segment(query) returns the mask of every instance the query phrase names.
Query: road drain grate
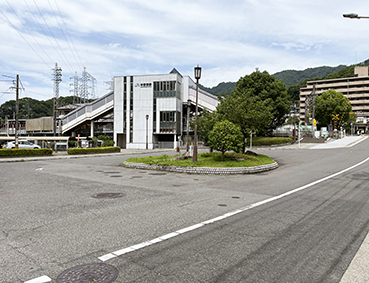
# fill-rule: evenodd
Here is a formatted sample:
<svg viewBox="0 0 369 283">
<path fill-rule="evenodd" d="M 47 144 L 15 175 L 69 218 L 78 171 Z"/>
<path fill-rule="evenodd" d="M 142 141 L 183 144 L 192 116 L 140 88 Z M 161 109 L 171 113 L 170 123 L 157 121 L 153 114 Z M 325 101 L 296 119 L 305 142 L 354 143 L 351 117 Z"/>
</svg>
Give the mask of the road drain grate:
<svg viewBox="0 0 369 283">
<path fill-rule="evenodd" d="M 120 193 L 98 193 L 100 194 L 96 194 L 91 197 L 96 198 L 111 198 L 109 199 L 119 198 L 124 196 L 124 194 Z"/>
<path fill-rule="evenodd" d="M 99 283 L 109 283 L 115 281 L 118 275 L 118 270 L 114 267 L 110 265 L 103 263 L 93 263 L 91 264 L 85 264 L 73 267 L 64 271 L 58 276 L 57 281 L 59 283 L 90 283 L 94 282 Z"/>
</svg>

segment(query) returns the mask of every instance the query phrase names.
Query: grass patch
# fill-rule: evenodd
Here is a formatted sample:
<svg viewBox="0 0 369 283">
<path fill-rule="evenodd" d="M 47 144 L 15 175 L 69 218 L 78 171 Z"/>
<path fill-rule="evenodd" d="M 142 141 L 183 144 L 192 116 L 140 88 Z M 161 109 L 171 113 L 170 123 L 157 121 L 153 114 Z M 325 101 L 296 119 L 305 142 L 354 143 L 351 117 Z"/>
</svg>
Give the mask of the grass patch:
<svg viewBox="0 0 369 283">
<path fill-rule="evenodd" d="M 243 154 L 235 153 L 225 153 L 225 161 L 222 161 L 221 153 L 217 152 L 213 152 L 211 153 L 204 153 L 198 154 L 198 160 L 196 163 L 192 162 L 192 158 L 183 160 L 177 160 L 173 158 L 177 157 L 181 155 L 171 156 L 166 155 L 158 156 L 154 156 L 135 158 L 130 158 L 125 162 L 140 163 L 155 165 L 173 166 L 196 167 L 218 167 L 216 168 L 225 167 L 249 167 L 270 164 L 275 163 L 272 159 L 264 155 L 251 156 Z"/>
<path fill-rule="evenodd" d="M 255 146 L 264 146 L 281 144 L 292 143 L 293 141 L 293 137 L 253 137 L 252 140 L 252 145 Z M 249 139 L 248 142 L 249 144 Z"/>
</svg>

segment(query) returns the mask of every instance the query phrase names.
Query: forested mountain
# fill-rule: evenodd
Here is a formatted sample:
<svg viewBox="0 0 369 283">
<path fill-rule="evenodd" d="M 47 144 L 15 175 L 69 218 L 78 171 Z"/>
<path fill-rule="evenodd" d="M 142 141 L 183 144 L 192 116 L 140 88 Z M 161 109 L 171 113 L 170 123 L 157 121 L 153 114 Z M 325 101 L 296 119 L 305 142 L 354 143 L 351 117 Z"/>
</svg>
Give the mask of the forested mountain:
<svg viewBox="0 0 369 283">
<path fill-rule="evenodd" d="M 223 83 L 219 83 L 217 86 L 210 88 L 208 88 L 201 85 L 199 87 L 204 90 L 212 94 L 218 95 L 226 95 L 232 92 L 236 86 L 236 82 L 221 82 Z"/>
<path fill-rule="evenodd" d="M 297 84 L 306 79 L 313 78 L 321 78 L 326 76 L 330 74 L 336 73 L 345 68 L 347 67 L 344 65 L 340 65 L 336 67 L 320 66 L 322 67 L 313 68 L 309 68 L 301 71 L 295 70 L 286 70 L 279 72 L 275 73 L 274 75 L 277 80 L 281 80 L 280 79 L 284 82 L 287 87 Z"/>
<path fill-rule="evenodd" d="M 340 65 L 336 67 L 321 66 L 323 67 L 310 68 L 303 70 L 286 70 L 273 74 L 277 80 L 282 80 L 286 84 L 287 88 L 297 85 L 306 80 L 314 78 L 316 79 L 327 78 L 332 78 L 326 76 L 330 75 L 334 76 L 336 73 L 338 77 L 344 77 L 346 70 L 347 66 L 343 65 Z M 236 82 L 223 82 L 212 88 L 205 87 L 201 85 L 199 87 L 208 92 L 219 96 L 228 94 L 233 91 L 236 86 Z"/>
<path fill-rule="evenodd" d="M 29 119 L 34 118 L 49 117 L 53 115 L 53 99 L 45 100 L 46 101 L 41 101 L 27 97 L 19 99 L 19 119 Z M 7 114 L 9 119 L 13 119 L 15 114 L 16 104 L 16 100 L 11 100 L 4 103 L 0 106 L 0 118 L 4 119 Z M 65 97 L 59 97 L 59 105 L 62 106 L 67 105 L 73 103 L 73 96 L 69 96 Z"/>
</svg>

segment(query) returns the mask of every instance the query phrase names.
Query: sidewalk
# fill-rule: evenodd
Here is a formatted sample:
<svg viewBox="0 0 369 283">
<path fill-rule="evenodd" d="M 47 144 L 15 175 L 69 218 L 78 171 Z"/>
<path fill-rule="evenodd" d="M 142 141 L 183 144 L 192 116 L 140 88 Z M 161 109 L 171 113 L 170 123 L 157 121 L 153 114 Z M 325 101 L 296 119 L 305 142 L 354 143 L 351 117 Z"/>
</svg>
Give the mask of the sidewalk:
<svg viewBox="0 0 369 283">
<path fill-rule="evenodd" d="M 347 136 L 343 138 L 335 140 L 336 139 L 331 139 L 326 143 L 316 145 L 310 148 L 313 149 L 325 149 L 338 148 L 351 147 L 363 141 L 369 137 L 367 136 Z"/>
<path fill-rule="evenodd" d="M 357 253 L 352 261 L 349 266 L 341 280 L 340 283 L 365 283 L 369 282 L 369 233 L 364 240 Z"/>
<path fill-rule="evenodd" d="M 162 152 L 171 151 L 175 152 L 174 151 L 173 149 L 154 149 L 150 150 L 142 149 L 143 150 L 137 149 L 138 150 L 132 149 L 121 149 L 120 153 L 117 152 L 113 153 L 100 153 L 92 154 L 72 155 L 68 155 L 66 151 L 62 151 L 60 152 L 54 153 L 50 156 L 30 156 L 7 158 L 0 158 L 0 163 L 16 162 L 31 161 L 47 160 L 60 159 L 87 158 L 85 157 L 95 157 L 123 155 L 134 154 L 146 154 Z"/>
<path fill-rule="evenodd" d="M 345 138 L 339 139 L 331 139 L 327 141 L 329 142 L 323 143 L 300 143 L 300 144 L 297 142 L 293 144 L 284 145 L 266 146 L 255 146 L 250 150 L 278 150 L 282 149 L 286 150 L 315 149 L 327 149 L 340 148 L 351 147 L 363 141 L 369 137 L 367 136 L 346 136 Z"/>
</svg>

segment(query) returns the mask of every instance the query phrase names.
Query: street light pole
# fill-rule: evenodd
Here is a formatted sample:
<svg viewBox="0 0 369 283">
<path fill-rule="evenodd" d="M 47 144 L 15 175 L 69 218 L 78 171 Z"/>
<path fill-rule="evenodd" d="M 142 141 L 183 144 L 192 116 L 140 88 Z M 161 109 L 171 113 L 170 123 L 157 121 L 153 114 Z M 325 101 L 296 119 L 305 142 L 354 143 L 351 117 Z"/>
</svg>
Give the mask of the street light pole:
<svg viewBox="0 0 369 283">
<path fill-rule="evenodd" d="M 188 99 L 187 104 L 187 142 L 186 151 L 188 155 L 189 152 L 189 125 L 190 111 L 191 101 L 192 100 Z"/>
<path fill-rule="evenodd" d="M 201 67 L 198 66 L 194 68 L 194 74 L 196 81 L 196 105 L 195 116 L 195 120 L 194 139 L 194 147 L 193 158 L 193 162 L 197 162 L 197 155 L 198 151 L 197 144 L 197 125 L 198 107 L 198 88 L 199 80 L 201 77 Z"/>
<path fill-rule="evenodd" d="M 146 115 L 146 149 L 148 149 L 148 123 L 149 115 Z"/>
<path fill-rule="evenodd" d="M 19 76 L 17 73 L 16 82 L 16 102 L 15 125 L 15 148 L 18 149 L 18 142 L 19 132 L 18 134 L 19 128 Z"/>
</svg>

